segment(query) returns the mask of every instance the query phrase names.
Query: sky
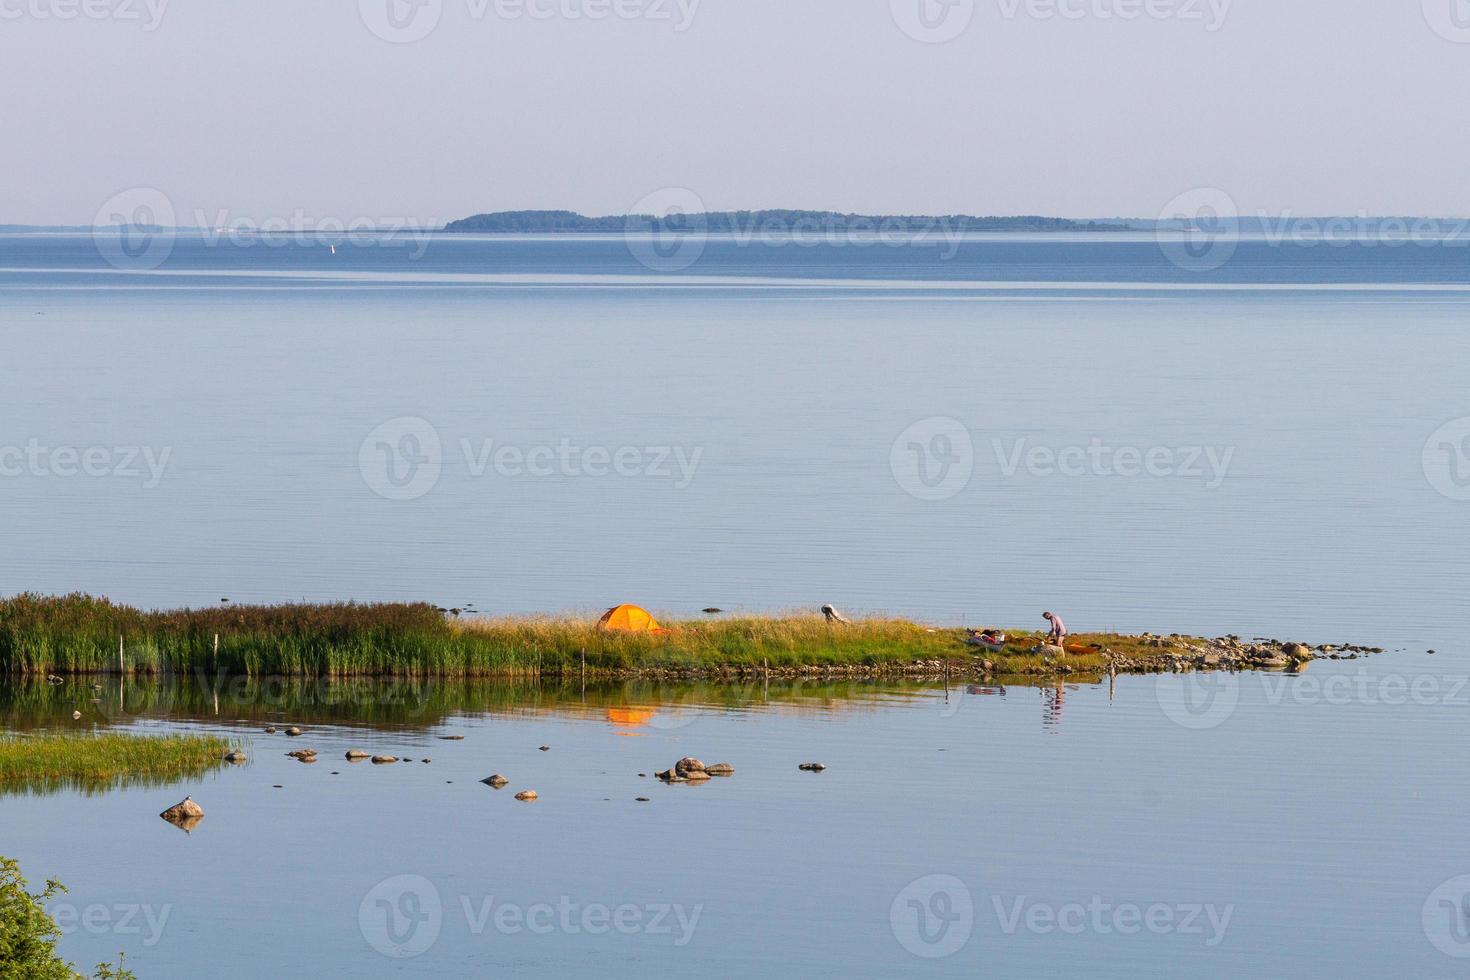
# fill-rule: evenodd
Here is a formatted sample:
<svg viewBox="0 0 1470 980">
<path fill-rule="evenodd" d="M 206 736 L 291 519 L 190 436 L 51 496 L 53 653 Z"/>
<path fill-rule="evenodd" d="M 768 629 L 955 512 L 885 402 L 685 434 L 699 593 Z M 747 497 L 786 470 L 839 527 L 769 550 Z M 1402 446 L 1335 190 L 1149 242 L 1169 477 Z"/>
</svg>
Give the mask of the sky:
<svg viewBox="0 0 1470 980">
<path fill-rule="evenodd" d="M 781 207 L 865 212 L 1157 217 L 1180 194 L 1219 188 L 1244 214 L 1470 214 L 1470 127 L 1463 125 L 1470 72 L 1470 0 L 370 0 L 0 0 L 0 223 L 89 224 L 120 195 L 161 194 L 181 225 L 303 220 L 442 222 L 478 212 L 536 207 L 620 214 L 671 190 L 712 210 Z"/>
</svg>

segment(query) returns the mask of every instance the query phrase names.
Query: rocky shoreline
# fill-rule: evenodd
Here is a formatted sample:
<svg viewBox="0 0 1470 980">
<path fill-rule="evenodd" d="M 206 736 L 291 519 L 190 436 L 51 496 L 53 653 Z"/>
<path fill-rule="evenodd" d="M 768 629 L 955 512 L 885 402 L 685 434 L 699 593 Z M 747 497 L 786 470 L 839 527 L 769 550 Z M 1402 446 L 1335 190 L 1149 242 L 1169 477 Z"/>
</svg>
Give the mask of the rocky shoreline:
<svg viewBox="0 0 1470 980">
<path fill-rule="evenodd" d="M 899 678 L 911 679 L 982 678 L 998 675 L 1045 676 L 1080 674 L 1151 674 L 1195 671 L 1302 670 L 1313 660 L 1350 660 L 1384 652 L 1383 648 L 1348 643 L 1315 645 L 1264 638 L 1245 640 L 1235 634 L 1212 639 L 1145 633 L 1136 638 L 1142 650 L 1124 652 L 1104 646 L 1086 654 L 1064 653 L 1059 648 L 1042 644 L 1029 648 L 1023 656 L 965 651 L 965 655 L 942 659 L 929 659 L 873 664 L 814 664 L 773 666 L 742 664 L 685 666 L 663 665 L 631 668 L 611 673 L 599 670 L 598 678 L 676 680 L 709 680 L 748 681 L 766 678 L 791 679 Z"/>
</svg>

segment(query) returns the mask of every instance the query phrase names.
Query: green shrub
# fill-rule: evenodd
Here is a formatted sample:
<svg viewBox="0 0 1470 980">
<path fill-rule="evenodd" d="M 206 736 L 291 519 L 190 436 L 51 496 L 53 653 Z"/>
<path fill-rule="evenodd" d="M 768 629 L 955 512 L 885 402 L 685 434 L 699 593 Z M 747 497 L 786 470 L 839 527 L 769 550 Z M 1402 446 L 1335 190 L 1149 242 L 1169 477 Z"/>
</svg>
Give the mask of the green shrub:
<svg viewBox="0 0 1470 980">
<path fill-rule="evenodd" d="M 0 855 L 0 980 L 84 980 L 71 965 L 57 955 L 55 949 L 61 937 L 60 930 L 45 909 L 45 903 L 66 889 L 57 881 L 49 879 L 41 893 L 31 893 L 16 861 Z M 97 980 L 135 980 L 135 975 L 125 968 L 122 954 L 116 967 L 106 963 L 98 964 L 93 976 Z"/>
</svg>

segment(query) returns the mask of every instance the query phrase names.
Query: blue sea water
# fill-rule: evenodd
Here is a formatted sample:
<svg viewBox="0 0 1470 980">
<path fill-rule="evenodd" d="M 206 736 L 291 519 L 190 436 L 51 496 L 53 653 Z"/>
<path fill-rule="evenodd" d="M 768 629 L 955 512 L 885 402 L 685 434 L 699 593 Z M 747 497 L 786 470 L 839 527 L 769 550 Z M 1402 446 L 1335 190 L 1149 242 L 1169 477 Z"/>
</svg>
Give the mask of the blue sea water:
<svg viewBox="0 0 1470 980">
<path fill-rule="evenodd" d="M 570 694 L 505 712 L 460 707 L 389 725 L 341 714 L 307 721 L 324 759 L 358 743 L 435 758 L 412 768 L 299 767 L 261 727 L 255 699 L 218 709 L 86 709 L 85 724 L 202 727 L 253 736 L 253 763 L 190 785 L 0 798 L 6 844 L 33 877 L 62 876 L 76 906 L 170 908 L 162 935 L 74 928 L 61 948 L 86 964 L 126 948 L 143 975 L 463 976 L 497 968 L 528 975 L 1133 976 L 1450 976 L 1459 972 L 1465 792 L 1455 777 L 1469 614 L 1463 528 L 1470 513 L 1470 255 L 1460 242 L 1238 242 L 1225 253 L 1137 236 L 987 236 L 905 245 L 707 240 L 695 255 L 620 237 L 244 242 L 192 234 L 123 251 L 83 235 L 0 236 L 0 594 L 83 590 L 150 607 L 296 599 L 424 599 L 493 613 L 599 609 L 623 600 L 673 612 L 838 608 L 962 624 L 1033 625 L 1052 607 L 1074 628 L 1255 634 L 1388 648 L 1372 660 L 1317 663 L 1303 678 L 1239 675 L 1199 714 L 1170 677 L 1002 690 L 861 690 L 809 700 L 787 693 L 608 695 L 665 720 L 631 730 Z M 658 932 L 504 931 L 473 916 L 492 895 L 522 910 L 542 904 L 703 906 L 691 942 Z M 637 777 L 689 753 L 737 764 L 737 777 L 705 787 L 659 787 Z M 154 816 L 189 791 L 206 804 L 207 820 L 188 837 Z M 412 959 L 409 923 L 432 894 L 441 901 L 437 938 Z M 496 770 L 543 795 L 523 806 L 474 782 Z M 1129 933 L 1093 905 L 1173 916 Z M 410 945 L 384 947 L 380 925 L 391 912 Z M 1231 919 L 1214 944 L 1207 909 Z M 831 766 L 816 777 L 794 768 L 811 757 Z M 8 729 L 37 724 L 12 709 Z M 71 725 L 69 703 L 46 720 Z"/>
</svg>

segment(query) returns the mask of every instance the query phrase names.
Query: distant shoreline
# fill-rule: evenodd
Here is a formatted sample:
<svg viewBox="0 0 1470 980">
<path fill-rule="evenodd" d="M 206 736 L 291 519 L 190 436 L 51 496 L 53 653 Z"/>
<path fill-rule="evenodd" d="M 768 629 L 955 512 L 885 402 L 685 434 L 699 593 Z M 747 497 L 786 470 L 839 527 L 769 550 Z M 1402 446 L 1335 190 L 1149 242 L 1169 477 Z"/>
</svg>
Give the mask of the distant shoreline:
<svg viewBox="0 0 1470 980">
<path fill-rule="evenodd" d="M 243 218 L 221 228 L 201 225 L 56 225 L 0 224 L 0 234 L 165 234 L 281 236 L 308 235 L 348 238 L 354 235 L 560 235 L 623 236 L 644 234 L 730 236 L 741 239 L 836 235 L 852 237 L 939 236 L 954 238 L 974 233 L 1079 234 L 1142 234 L 1155 233 L 1290 237 L 1295 236 L 1341 238 L 1363 237 L 1470 236 L 1470 218 L 1411 216 L 1318 216 L 1306 215 L 1151 218 L 1073 218 L 1026 215 L 1009 216 L 864 214 L 800 210 L 768 210 L 589 216 L 566 210 L 525 210 L 482 213 L 440 224 L 417 224 L 398 218 L 392 224 L 324 221 L 311 227 L 269 226 Z"/>
</svg>

